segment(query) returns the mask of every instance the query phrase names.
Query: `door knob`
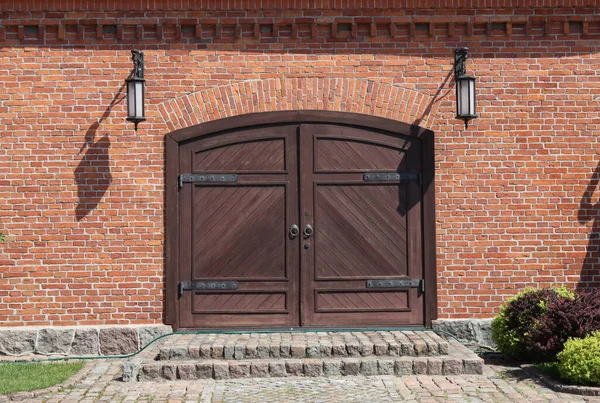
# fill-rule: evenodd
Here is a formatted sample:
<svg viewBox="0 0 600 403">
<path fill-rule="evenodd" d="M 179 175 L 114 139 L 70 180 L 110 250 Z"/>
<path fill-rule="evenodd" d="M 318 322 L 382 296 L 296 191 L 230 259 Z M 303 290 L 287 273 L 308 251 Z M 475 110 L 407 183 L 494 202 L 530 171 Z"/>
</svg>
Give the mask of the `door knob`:
<svg viewBox="0 0 600 403">
<path fill-rule="evenodd" d="M 314 232 L 312 226 L 309 224 L 308 224 L 304 227 L 304 231 L 303 232 L 306 237 L 310 237 L 313 233 Z"/>
<path fill-rule="evenodd" d="M 300 231 L 298 225 L 294 224 L 293 224 L 290 229 L 289 232 L 291 238 L 293 239 L 297 237 L 299 235 Z"/>
</svg>

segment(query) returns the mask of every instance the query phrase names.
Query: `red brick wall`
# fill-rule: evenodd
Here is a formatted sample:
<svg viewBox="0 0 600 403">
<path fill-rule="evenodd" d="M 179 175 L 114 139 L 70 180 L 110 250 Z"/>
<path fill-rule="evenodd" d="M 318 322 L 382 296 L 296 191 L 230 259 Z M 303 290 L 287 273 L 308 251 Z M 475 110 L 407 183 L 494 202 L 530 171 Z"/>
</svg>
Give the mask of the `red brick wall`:
<svg viewBox="0 0 600 403">
<path fill-rule="evenodd" d="M 122 1 L 100 1 L 94 10 L 84 10 L 90 1 L 6 1 L 0 3 L 0 230 L 10 241 L 0 244 L 0 326 L 161 323 L 163 315 L 164 242 L 163 135 L 174 129 L 221 117 L 250 112 L 292 109 L 323 109 L 367 113 L 419 124 L 436 131 L 436 187 L 439 318 L 488 317 L 495 313 L 500 302 L 523 287 L 567 283 L 570 287 L 600 285 L 597 236 L 600 232 L 597 185 L 600 174 L 597 158 L 600 85 L 600 14 L 582 1 L 468 1 L 470 8 L 452 8 L 451 1 L 319 1 L 284 0 L 263 2 L 133 1 L 139 11 L 119 11 Z M 467 70 L 477 76 L 478 116 L 467 129 L 454 116 L 454 94 L 451 73 L 454 47 L 471 48 Z M 135 133 L 125 118 L 123 84 L 131 69 L 130 49 L 145 50 L 148 118 Z"/>
</svg>

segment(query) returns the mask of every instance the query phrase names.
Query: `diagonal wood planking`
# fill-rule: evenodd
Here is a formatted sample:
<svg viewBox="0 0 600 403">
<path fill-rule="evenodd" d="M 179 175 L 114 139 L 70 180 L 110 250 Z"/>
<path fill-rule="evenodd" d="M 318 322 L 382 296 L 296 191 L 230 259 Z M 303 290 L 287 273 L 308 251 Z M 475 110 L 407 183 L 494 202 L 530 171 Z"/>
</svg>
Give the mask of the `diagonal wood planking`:
<svg viewBox="0 0 600 403">
<path fill-rule="evenodd" d="M 195 191 L 195 197 L 200 200 L 213 199 L 213 204 L 200 204 L 196 206 L 194 213 L 194 279 L 222 277 L 233 278 L 256 277 L 285 277 L 285 188 L 281 186 L 262 186 L 220 187 L 198 186 Z M 205 194 L 219 192 L 219 196 L 215 198 Z"/>
<path fill-rule="evenodd" d="M 285 169 L 284 150 L 284 140 L 283 139 L 272 140 L 252 141 L 223 146 L 200 151 L 194 154 L 194 168 L 196 172 L 203 171 L 213 172 L 218 171 L 222 171 L 226 172 L 231 171 L 282 171 Z"/>
<path fill-rule="evenodd" d="M 405 200 L 403 185 L 380 185 L 376 186 L 356 185 L 319 185 L 317 189 L 317 208 L 316 215 L 319 221 L 319 229 L 316 235 L 316 245 L 317 273 L 319 277 L 332 277 L 397 276 L 407 274 L 407 253 L 406 218 L 394 207 Z M 393 205 L 389 200 L 394 200 Z"/>
</svg>

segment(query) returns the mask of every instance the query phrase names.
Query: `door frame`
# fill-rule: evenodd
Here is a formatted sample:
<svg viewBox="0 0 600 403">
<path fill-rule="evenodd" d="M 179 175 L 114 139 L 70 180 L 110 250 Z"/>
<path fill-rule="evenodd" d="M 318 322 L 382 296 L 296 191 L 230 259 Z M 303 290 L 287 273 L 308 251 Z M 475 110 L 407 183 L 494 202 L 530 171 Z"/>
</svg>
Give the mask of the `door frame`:
<svg viewBox="0 0 600 403">
<path fill-rule="evenodd" d="M 231 130 L 269 125 L 314 123 L 331 124 L 381 130 L 415 138 L 421 142 L 422 180 L 422 238 L 423 268 L 425 287 L 424 326 L 431 327 L 431 322 L 437 318 L 437 285 L 435 233 L 435 190 L 434 177 L 435 171 L 434 132 L 419 126 L 385 118 L 362 114 L 326 111 L 308 111 L 290 111 L 253 113 L 220 119 L 173 131 L 165 136 L 165 292 L 164 296 L 165 312 L 165 324 L 172 325 L 174 330 L 179 329 L 179 306 L 177 298 L 177 287 L 179 280 L 179 199 L 178 195 L 179 155 L 179 144 L 211 135 L 217 135 Z"/>
</svg>

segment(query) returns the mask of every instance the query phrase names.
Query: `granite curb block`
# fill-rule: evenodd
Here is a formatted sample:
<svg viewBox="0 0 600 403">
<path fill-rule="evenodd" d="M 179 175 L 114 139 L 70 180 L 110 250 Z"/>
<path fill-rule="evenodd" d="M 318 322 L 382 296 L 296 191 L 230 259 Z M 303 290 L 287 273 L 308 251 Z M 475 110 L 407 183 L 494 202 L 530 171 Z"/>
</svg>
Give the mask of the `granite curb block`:
<svg viewBox="0 0 600 403">
<path fill-rule="evenodd" d="M 0 403 L 15 401 L 24 401 L 36 398 L 43 395 L 51 393 L 55 393 L 65 388 L 68 388 L 80 383 L 96 365 L 94 362 L 90 361 L 77 373 L 72 376 L 64 382 L 58 385 L 51 386 L 47 388 L 26 392 L 18 392 L 7 395 L 0 396 Z M 46 365 L 41 363 L 38 365 Z"/>
<path fill-rule="evenodd" d="M 104 355 L 108 356 L 128 354 L 136 352 L 156 337 L 172 332 L 171 327 L 163 325 L 150 325 L 146 326 L 119 326 L 97 327 L 59 327 L 37 328 L 0 328 L 0 361 L 3 357 L 18 357 L 32 355 L 55 356 L 91 356 Z"/>
<path fill-rule="evenodd" d="M 568 385 L 554 379 L 549 376 L 539 372 L 532 364 L 524 364 L 520 366 L 522 370 L 532 377 L 537 379 L 555 392 L 577 394 L 587 396 L 600 396 L 600 387 L 583 386 L 573 385 Z"/>
<path fill-rule="evenodd" d="M 497 351 L 497 346 L 492 337 L 491 323 L 493 319 L 441 319 L 432 321 L 432 328 L 450 333 L 458 339 L 467 347 L 474 351 Z"/>
</svg>

